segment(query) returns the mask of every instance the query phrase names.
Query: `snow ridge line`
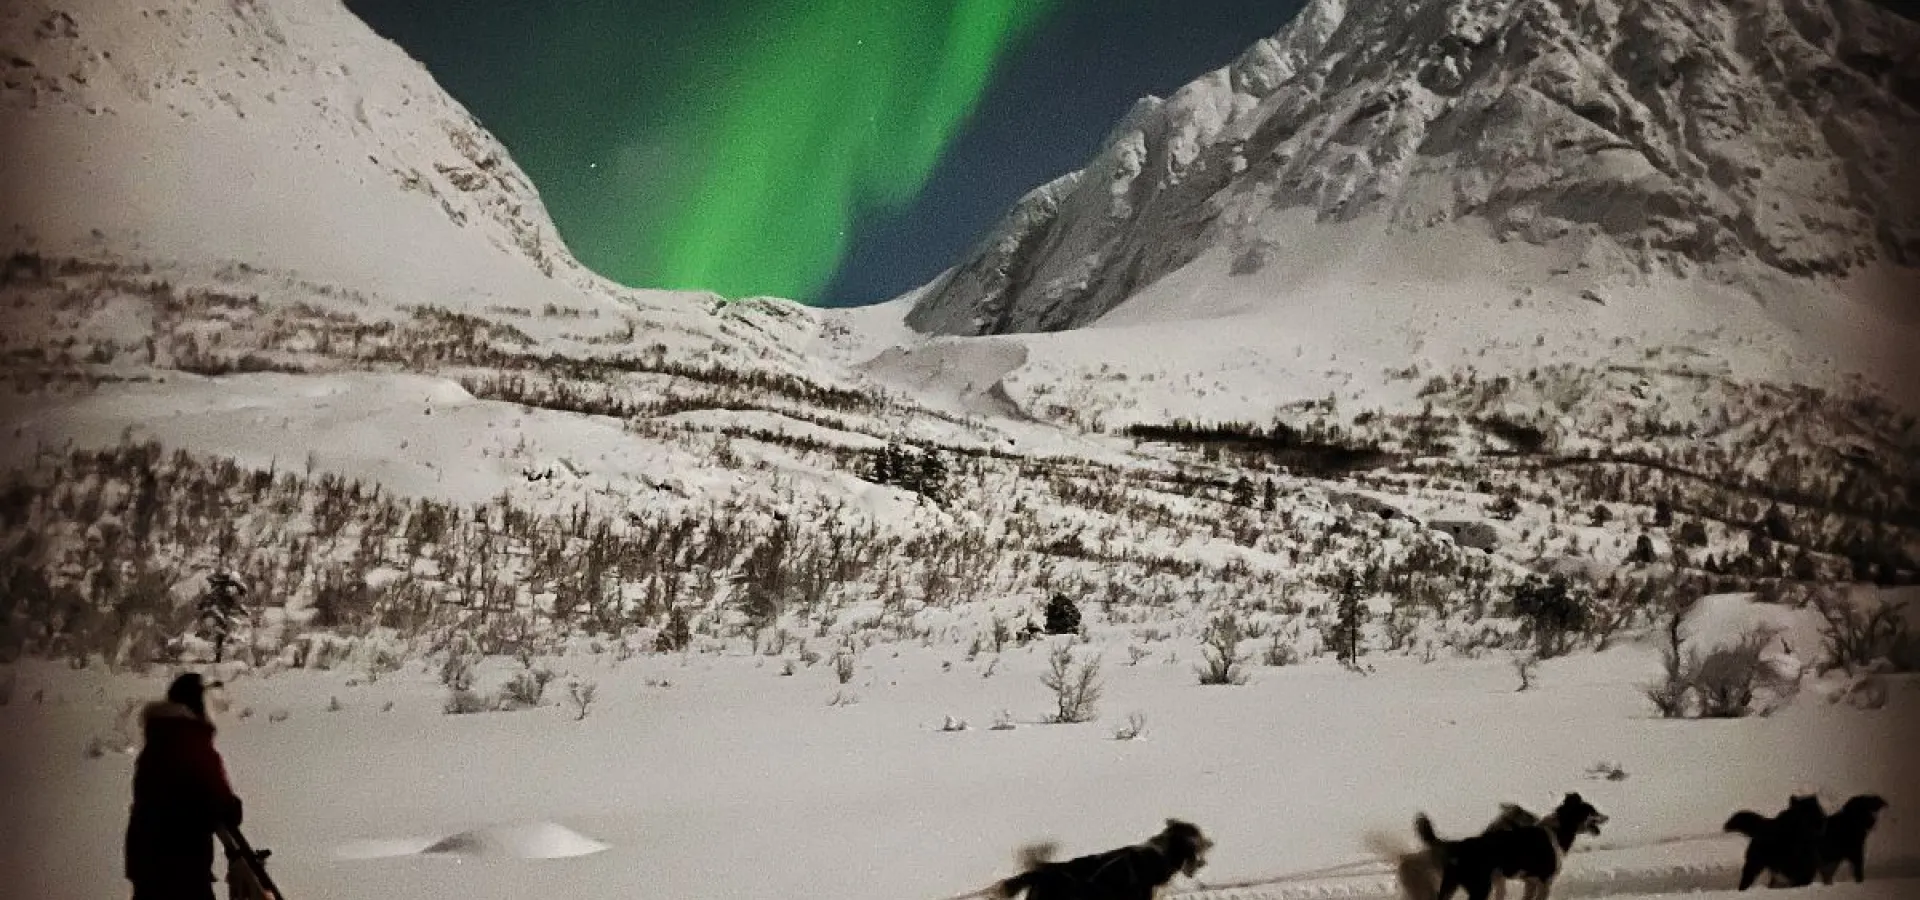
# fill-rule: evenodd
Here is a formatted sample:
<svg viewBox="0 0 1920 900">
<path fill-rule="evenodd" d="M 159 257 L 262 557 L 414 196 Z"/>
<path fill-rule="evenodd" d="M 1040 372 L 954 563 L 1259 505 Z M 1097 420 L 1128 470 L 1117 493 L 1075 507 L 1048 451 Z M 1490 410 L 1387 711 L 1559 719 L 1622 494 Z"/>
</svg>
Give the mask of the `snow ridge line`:
<svg viewBox="0 0 1920 900">
<path fill-rule="evenodd" d="M 1601 898 L 1622 895 L 1679 894 L 1710 890 L 1730 890 L 1736 887 L 1740 869 L 1738 863 L 1717 863 L 1696 865 L 1625 866 L 1589 871 L 1571 871 L 1554 883 L 1555 898 Z M 1401 900 L 1401 890 L 1396 877 L 1386 875 L 1323 878 L 1309 881 L 1276 881 L 1263 885 L 1211 886 L 1173 892 L 1169 895 L 1189 900 Z M 1906 856 L 1872 865 L 1871 877 L 1874 881 L 1920 877 L 1920 857 Z M 1835 883 L 1845 880 L 1844 871 Z"/>
</svg>

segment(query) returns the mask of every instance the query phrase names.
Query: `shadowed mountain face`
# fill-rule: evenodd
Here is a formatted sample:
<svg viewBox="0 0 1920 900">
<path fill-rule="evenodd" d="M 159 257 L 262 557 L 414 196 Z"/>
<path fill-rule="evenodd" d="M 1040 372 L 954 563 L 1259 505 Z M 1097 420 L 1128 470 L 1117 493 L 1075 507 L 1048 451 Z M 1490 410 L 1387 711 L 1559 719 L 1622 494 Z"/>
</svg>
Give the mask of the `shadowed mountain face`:
<svg viewBox="0 0 1920 900">
<path fill-rule="evenodd" d="M 1920 267 L 1920 184 L 1901 154 L 1920 140 L 1920 25 L 1862 0 L 1754 0 L 1709 4 L 1670 0 L 1425 0 L 1408 3 L 1316 0 L 1286 30 L 1164 100 L 1143 99 L 1086 168 L 1032 191 L 974 251 L 919 296 L 907 322 L 922 333 L 983 334 L 1055 331 L 1086 326 L 1162 277 L 1209 253 L 1226 254 L 1232 275 L 1252 274 L 1289 252 L 1281 222 L 1360 222 L 1394 230 L 1469 229 L 1550 249 L 1572 270 L 1602 275 L 1658 272 L 1711 277 L 1742 270 L 1803 279 L 1839 278 L 1879 264 Z"/>
</svg>

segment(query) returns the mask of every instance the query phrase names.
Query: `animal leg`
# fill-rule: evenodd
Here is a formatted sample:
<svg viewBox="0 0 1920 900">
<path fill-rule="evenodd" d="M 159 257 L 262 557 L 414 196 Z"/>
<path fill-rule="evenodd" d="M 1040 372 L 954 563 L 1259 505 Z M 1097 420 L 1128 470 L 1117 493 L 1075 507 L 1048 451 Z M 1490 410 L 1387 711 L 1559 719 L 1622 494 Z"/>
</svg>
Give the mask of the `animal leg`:
<svg viewBox="0 0 1920 900">
<path fill-rule="evenodd" d="M 1744 864 L 1738 888 L 1741 891 L 1746 891 L 1751 887 L 1766 867 L 1758 859 L 1750 858 Z"/>
<path fill-rule="evenodd" d="M 1864 883 L 1864 852 L 1856 852 L 1850 856 L 1848 861 L 1853 872 L 1856 883 Z"/>
</svg>

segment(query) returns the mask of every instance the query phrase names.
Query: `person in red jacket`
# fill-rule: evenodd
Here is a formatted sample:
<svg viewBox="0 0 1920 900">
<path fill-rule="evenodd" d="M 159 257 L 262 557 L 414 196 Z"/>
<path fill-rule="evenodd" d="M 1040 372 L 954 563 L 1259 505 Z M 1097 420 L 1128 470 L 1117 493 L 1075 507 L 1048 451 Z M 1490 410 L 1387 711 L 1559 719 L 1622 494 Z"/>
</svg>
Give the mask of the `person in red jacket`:
<svg viewBox="0 0 1920 900">
<path fill-rule="evenodd" d="M 199 674 L 188 673 L 173 680 L 165 701 L 152 703 L 143 710 L 144 746 L 136 759 L 132 802 L 125 842 L 125 874 L 133 886 L 133 900 L 214 900 L 213 843 L 217 828 L 241 825 L 242 803 L 229 786 L 223 762 L 213 743 L 215 729 L 204 705 L 207 685 Z"/>
</svg>

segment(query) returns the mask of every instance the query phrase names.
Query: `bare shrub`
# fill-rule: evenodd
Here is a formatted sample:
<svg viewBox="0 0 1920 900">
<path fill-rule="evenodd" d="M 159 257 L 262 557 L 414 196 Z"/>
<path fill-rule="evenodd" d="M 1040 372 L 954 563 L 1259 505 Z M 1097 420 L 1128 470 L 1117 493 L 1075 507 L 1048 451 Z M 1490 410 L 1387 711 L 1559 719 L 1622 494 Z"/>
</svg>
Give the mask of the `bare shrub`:
<svg viewBox="0 0 1920 900">
<path fill-rule="evenodd" d="M 855 674 L 856 666 L 856 658 L 851 650 L 845 650 L 835 655 L 833 662 L 835 676 L 838 683 L 844 685 L 849 683 Z"/>
<path fill-rule="evenodd" d="M 439 672 L 440 684 L 454 692 L 471 691 L 474 683 L 474 661 L 471 656 L 458 650 L 451 650 L 443 662 Z"/>
<path fill-rule="evenodd" d="M 1821 591 L 1814 596 L 1813 604 L 1824 621 L 1823 635 L 1830 665 L 1849 674 L 1883 661 L 1901 671 L 1912 671 L 1915 656 L 1914 639 L 1907 627 L 1902 603 L 1853 603 L 1835 592 Z"/>
<path fill-rule="evenodd" d="M 1010 711 L 1002 710 L 996 713 L 993 723 L 988 730 L 999 731 L 1012 730 L 1016 727 Z"/>
<path fill-rule="evenodd" d="M 485 697 L 470 689 L 451 689 L 442 710 L 449 715 L 462 715 L 482 713 L 490 710 L 492 706 Z"/>
<path fill-rule="evenodd" d="M 1688 686 L 1685 681 L 1676 677 L 1670 677 L 1644 688 L 1644 694 L 1654 705 L 1663 718 L 1685 718 L 1687 710 Z"/>
<path fill-rule="evenodd" d="M 1128 650 L 1129 655 L 1128 666 L 1136 666 L 1143 660 L 1151 655 L 1152 651 L 1137 645 L 1129 645 Z"/>
<path fill-rule="evenodd" d="M 1245 633 L 1239 619 L 1229 611 L 1212 620 L 1203 638 L 1202 665 L 1196 668 L 1202 685 L 1239 685 L 1246 683 L 1247 675 L 1243 667 L 1248 658 L 1238 650 Z"/>
<path fill-rule="evenodd" d="M 553 672 L 545 669 L 527 669 L 517 674 L 504 685 L 497 703 L 499 708 L 505 710 L 527 709 L 538 707 L 542 702 L 546 688 L 555 676 Z"/>
<path fill-rule="evenodd" d="M 940 731 L 944 732 L 956 732 L 968 730 L 968 723 L 963 719 L 955 717 L 951 715 L 946 715 Z"/>
<path fill-rule="evenodd" d="M 1698 700 L 1700 716 L 1710 718 L 1739 718 L 1753 713 L 1757 691 L 1763 688 L 1783 686 L 1783 678 L 1761 655 L 1777 633 L 1763 629 L 1743 637 L 1738 643 L 1703 654 L 1696 654 L 1690 663 L 1688 680 Z"/>
<path fill-rule="evenodd" d="M 1689 689 L 1683 652 L 1684 643 L 1681 631 L 1690 602 L 1676 598 L 1666 602 L 1663 624 L 1666 643 L 1662 648 L 1663 679 L 1644 688 L 1643 692 L 1663 718 L 1683 718 L 1686 714 Z"/>
<path fill-rule="evenodd" d="M 1097 716 L 1096 707 L 1102 692 L 1102 686 L 1099 681 L 1099 662 L 1097 658 L 1086 663 L 1075 666 L 1070 642 L 1060 642 L 1049 652 L 1049 669 L 1041 678 L 1042 685 L 1054 693 L 1055 711 L 1049 721 L 1059 724 L 1073 724 L 1091 721 Z"/>
<path fill-rule="evenodd" d="M 331 696 L 325 711 L 335 713 L 343 711 L 344 707 L 336 696 Z"/>
<path fill-rule="evenodd" d="M 1143 712 L 1131 712 L 1128 716 L 1125 724 L 1115 730 L 1114 739 L 1124 741 L 1132 740 L 1140 736 L 1144 731 L 1146 724 L 1146 718 Z"/>
<path fill-rule="evenodd" d="M 1538 653 L 1521 651 L 1514 653 L 1511 658 L 1515 672 L 1519 679 L 1519 685 L 1516 692 L 1524 692 L 1531 689 L 1539 661 Z"/>
<path fill-rule="evenodd" d="M 1270 667 L 1283 667 L 1297 664 L 1299 657 L 1298 651 L 1292 643 L 1282 639 L 1282 635 L 1277 632 L 1272 635 L 1268 646 L 1264 649 L 1263 662 Z"/>
<path fill-rule="evenodd" d="M 575 721 L 584 720 L 596 698 L 597 692 L 597 683 L 590 681 L 575 680 L 568 681 L 568 703 L 575 713 Z"/>
</svg>

